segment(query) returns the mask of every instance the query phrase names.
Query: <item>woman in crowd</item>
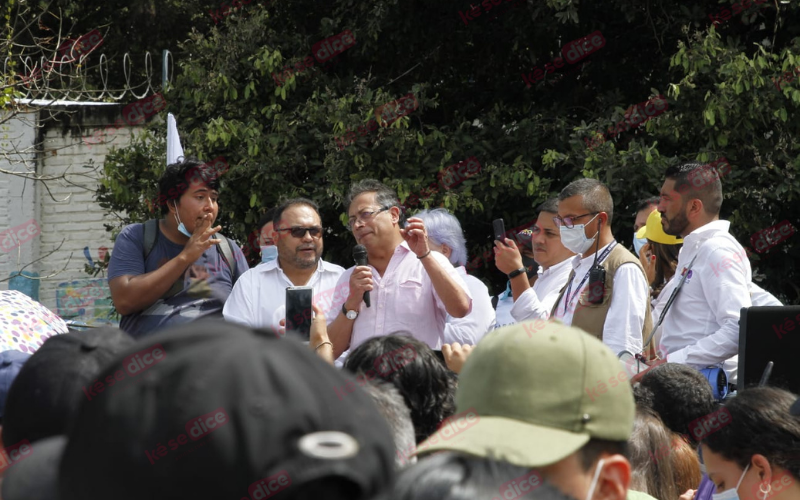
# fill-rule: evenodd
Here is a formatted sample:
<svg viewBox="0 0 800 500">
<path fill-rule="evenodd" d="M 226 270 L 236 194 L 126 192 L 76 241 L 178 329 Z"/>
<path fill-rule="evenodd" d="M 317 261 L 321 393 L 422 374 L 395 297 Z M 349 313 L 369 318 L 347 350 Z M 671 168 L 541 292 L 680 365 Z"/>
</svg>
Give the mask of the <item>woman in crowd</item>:
<svg viewBox="0 0 800 500">
<path fill-rule="evenodd" d="M 664 302 L 666 298 L 662 292 L 675 273 L 678 260 L 678 255 L 683 243 L 682 239 L 666 234 L 663 229 L 660 212 L 654 210 L 648 217 L 646 225 L 636 233 L 636 238 L 646 238 L 648 242 L 643 246 L 639 256 L 651 289 L 651 296 L 654 308 L 657 304 Z"/>
<path fill-rule="evenodd" d="M 699 485 L 701 478 L 699 462 L 691 447 L 686 444 L 679 435 L 671 432 L 661 421 L 655 412 L 647 408 L 637 407 L 633 430 L 629 443 L 630 458 L 632 473 L 629 489 L 646 493 L 660 500 L 674 500 L 682 492 Z M 683 447 L 688 448 L 688 454 Z"/>
<path fill-rule="evenodd" d="M 797 396 L 787 391 L 770 387 L 756 387 L 743 390 L 737 397 L 727 400 L 722 410 L 699 423 L 706 430 L 700 446 L 707 474 L 716 487 L 716 498 L 771 500 L 800 499 L 800 419 L 789 411 Z M 688 491 L 680 498 L 689 500 L 693 492 Z M 711 417 L 716 417 L 712 423 Z"/>
</svg>

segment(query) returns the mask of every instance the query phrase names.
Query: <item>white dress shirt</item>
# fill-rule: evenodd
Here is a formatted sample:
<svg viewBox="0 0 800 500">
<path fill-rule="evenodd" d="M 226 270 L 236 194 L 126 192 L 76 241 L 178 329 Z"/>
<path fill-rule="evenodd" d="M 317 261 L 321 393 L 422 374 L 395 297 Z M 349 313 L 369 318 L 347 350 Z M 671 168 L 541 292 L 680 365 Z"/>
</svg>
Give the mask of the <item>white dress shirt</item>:
<svg viewBox="0 0 800 500">
<path fill-rule="evenodd" d="M 693 267 L 666 316 L 663 325 L 662 344 L 668 353 L 668 361 L 685 364 L 699 369 L 720 364 L 738 354 L 740 309 L 752 305 L 749 289 L 752 277 L 749 260 L 744 249 L 728 232 L 731 224 L 727 221 L 717 220 L 698 228 L 685 237 L 679 256 L 678 266 L 673 280 L 678 280 L 683 269 L 694 259 Z M 725 363 L 725 370 L 733 383 L 736 377 L 736 362 Z"/>
<path fill-rule="evenodd" d="M 510 325 L 516 323 L 516 321 L 511 314 L 514 302 L 513 301 L 513 296 L 510 285 L 510 280 L 507 285 L 507 289 L 505 291 L 498 295 L 498 301 L 495 310 L 496 319 L 494 328 L 496 329 L 501 327 Z"/>
<path fill-rule="evenodd" d="M 642 334 L 646 312 L 649 307 L 649 286 L 644 274 L 633 262 L 620 265 L 615 272 L 612 296 L 603 329 L 603 342 L 616 354 L 625 351 L 633 353 L 641 353 L 643 343 Z M 575 270 L 572 289 L 567 288 L 570 293 L 569 297 L 565 294 L 560 302 L 553 318 L 557 319 L 570 326 L 581 295 L 589 284 L 587 278 L 579 291 L 575 289 L 589 272 L 594 262 L 594 254 L 585 258 L 578 254 L 571 260 L 572 266 Z M 608 245 L 598 249 L 597 255 L 601 256 Z M 569 298 L 566 313 L 564 303 Z"/>
<path fill-rule="evenodd" d="M 351 351 L 370 338 L 405 331 L 435 350 L 441 349 L 447 313 L 445 307 L 420 259 L 411 251 L 407 243 L 403 242 L 396 248 L 382 277 L 372 266 L 373 289 L 370 293 L 371 307 L 367 308 L 363 300 L 359 307 L 359 315 L 354 321 L 349 349 Z M 325 315 L 329 324 L 333 321 L 347 298 L 349 291 L 349 281 L 355 266 L 346 270 L 340 277 L 336 286 L 343 291 L 334 296 L 331 315 Z M 459 274 L 446 257 L 438 252 L 431 252 L 428 258 L 433 258 L 465 292 L 469 300 L 471 313 L 473 303 L 469 289 Z"/>
<path fill-rule="evenodd" d="M 572 259 L 568 258 L 561 262 L 544 270 L 540 267 L 537 272 L 538 278 L 532 287 L 527 289 L 516 299 L 510 313 L 517 322 L 539 319 L 547 320 L 561 290 L 566 284 L 572 269 Z"/>
<path fill-rule="evenodd" d="M 227 320 L 255 328 L 272 328 L 277 331 L 280 327 L 279 322 L 285 318 L 285 288 L 295 286 L 279 266 L 279 258 L 269 262 L 261 264 L 245 272 L 237 281 L 223 309 L 223 316 Z M 313 287 L 313 302 L 322 308 L 327 318 L 335 316 L 330 309 L 337 281 L 344 272 L 343 267 L 319 259 L 317 268 L 305 285 Z"/>
<path fill-rule="evenodd" d="M 474 276 L 468 275 L 464 266 L 459 266 L 456 270 L 465 282 L 473 299 L 472 311 L 463 318 L 457 318 L 447 315 L 444 331 L 444 343 L 452 343 L 457 342 L 461 344 L 475 345 L 486 333 L 494 327 L 495 319 L 495 313 L 487 287 L 483 282 Z"/>
</svg>

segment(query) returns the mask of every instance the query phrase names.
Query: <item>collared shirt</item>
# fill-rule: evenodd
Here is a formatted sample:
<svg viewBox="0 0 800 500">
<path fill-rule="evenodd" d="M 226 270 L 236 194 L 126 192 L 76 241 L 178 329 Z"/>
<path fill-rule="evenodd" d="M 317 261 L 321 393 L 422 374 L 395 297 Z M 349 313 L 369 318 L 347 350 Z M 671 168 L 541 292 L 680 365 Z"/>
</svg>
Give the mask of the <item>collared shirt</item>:
<svg viewBox="0 0 800 500">
<path fill-rule="evenodd" d="M 718 364 L 738 354 L 740 309 L 752 305 L 749 288 L 752 278 L 750 263 L 744 249 L 729 233 L 730 222 L 721 220 L 716 220 L 696 229 L 686 236 L 679 255 L 678 266 L 673 280 L 678 280 L 684 268 L 695 258 L 694 264 L 684 284 L 666 315 L 663 325 L 662 346 L 668 351 L 668 361 L 685 364 L 699 369 Z M 736 369 L 735 363 L 726 363 L 725 367 L 730 379 L 735 380 Z"/>
<path fill-rule="evenodd" d="M 445 323 L 447 315 L 444 304 L 436 292 L 422 262 L 410 249 L 405 241 L 396 248 L 382 277 L 372 265 L 373 289 L 370 293 L 371 307 L 367 308 L 362 300 L 359 310 L 359 314 L 353 325 L 350 346 L 351 351 L 370 338 L 404 331 L 436 350 L 441 348 Z M 355 266 L 346 270 L 339 279 L 336 288 L 348 291 L 335 294 L 331 315 L 326 316 L 328 323 L 332 322 L 346 300 L 349 293 L 349 281 Z M 470 312 L 472 307 L 472 299 L 468 287 L 447 258 L 438 252 L 431 252 L 427 258 L 433 258 L 465 292 L 470 300 Z"/>
<path fill-rule="evenodd" d="M 279 266 L 279 258 L 269 262 L 261 264 L 245 272 L 236 283 L 223 309 L 223 314 L 226 320 L 257 328 L 272 328 L 277 331 L 280 327 L 279 321 L 285 318 L 285 288 L 295 286 Z M 335 316 L 330 309 L 331 299 L 339 278 L 344 272 L 343 267 L 319 259 L 316 269 L 305 286 L 313 287 L 313 302 L 322 308 L 327 318 Z"/>
<path fill-rule="evenodd" d="M 496 319 L 494 328 L 496 329 L 516 323 L 516 321 L 511 314 L 511 311 L 514 303 L 513 300 L 513 296 L 509 280 L 506 290 L 497 296 L 498 300 L 495 310 Z"/>
<path fill-rule="evenodd" d="M 511 310 L 511 314 L 517 322 L 539 319 L 547 320 L 562 288 L 566 285 L 572 266 L 572 259 L 569 258 L 545 270 L 540 267 L 537 272 L 538 278 L 532 287 L 527 289 L 517 298 Z"/>
<path fill-rule="evenodd" d="M 457 318 L 447 315 L 444 333 L 444 343 L 452 343 L 457 342 L 463 344 L 475 345 L 486 333 L 494 327 L 495 319 L 495 313 L 487 287 L 483 282 L 474 276 L 468 275 L 464 266 L 459 266 L 456 270 L 465 282 L 473 299 L 472 311 L 466 316 L 462 318 Z"/>
<path fill-rule="evenodd" d="M 633 262 L 620 265 L 615 273 L 612 295 L 603 330 L 603 342 L 616 354 L 625 351 L 633 353 L 640 353 L 642 349 L 642 334 L 646 312 L 649 307 L 649 287 L 643 272 Z M 572 289 L 569 297 L 565 294 L 560 301 L 553 317 L 560 320 L 566 325 L 571 325 L 574 313 L 583 290 L 589 286 L 588 278 L 578 291 L 576 288 L 587 274 L 594 263 L 594 254 L 584 258 L 579 253 L 571 261 L 575 272 Z M 597 251 L 598 256 L 602 255 L 608 244 Z M 566 310 L 564 303 L 569 300 Z"/>
</svg>

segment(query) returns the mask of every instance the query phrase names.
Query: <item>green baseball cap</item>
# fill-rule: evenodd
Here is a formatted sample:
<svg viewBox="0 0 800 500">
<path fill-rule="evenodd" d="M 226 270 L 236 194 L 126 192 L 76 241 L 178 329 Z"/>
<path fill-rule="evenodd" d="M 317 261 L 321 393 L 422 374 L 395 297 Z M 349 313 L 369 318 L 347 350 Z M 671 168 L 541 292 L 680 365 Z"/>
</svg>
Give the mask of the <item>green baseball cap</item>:
<svg viewBox="0 0 800 500">
<path fill-rule="evenodd" d="M 627 441 L 632 433 L 635 406 L 628 373 L 613 352 L 599 340 L 579 329 L 552 322 L 538 320 L 519 323 L 495 330 L 484 337 L 467 360 L 461 372 L 456 397 L 457 414 L 441 424 L 439 430 L 418 446 L 417 454 L 448 450 L 505 461 L 523 467 L 539 467 L 556 463 L 580 449 L 592 438 L 615 441 Z"/>
</svg>

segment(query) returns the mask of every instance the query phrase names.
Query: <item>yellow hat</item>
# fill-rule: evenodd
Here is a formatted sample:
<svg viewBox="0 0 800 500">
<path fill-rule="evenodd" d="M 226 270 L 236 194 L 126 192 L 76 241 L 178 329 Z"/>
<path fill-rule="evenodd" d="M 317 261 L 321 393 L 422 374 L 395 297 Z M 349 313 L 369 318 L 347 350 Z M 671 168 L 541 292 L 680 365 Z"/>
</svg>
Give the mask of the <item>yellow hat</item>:
<svg viewBox="0 0 800 500">
<path fill-rule="evenodd" d="M 677 237 L 665 234 L 661 221 L 661 215 L 658 210 L 654 210 L 648 217 L 646 225 L 642 227 L 637 231 L 636 236 L 638 238 L 646 238 L 654 242 L 671 245 L 678 244 L 682 244 L 683 240 Z"/>
</svg>

